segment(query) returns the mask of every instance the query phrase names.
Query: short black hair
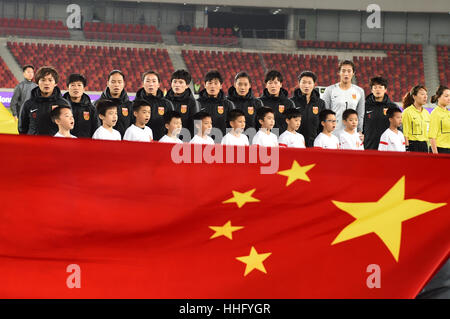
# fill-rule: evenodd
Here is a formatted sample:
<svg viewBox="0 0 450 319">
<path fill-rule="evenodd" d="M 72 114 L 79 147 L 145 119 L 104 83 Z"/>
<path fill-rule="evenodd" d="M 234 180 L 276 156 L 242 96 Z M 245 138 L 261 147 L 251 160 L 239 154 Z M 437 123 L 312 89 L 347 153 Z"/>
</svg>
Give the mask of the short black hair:
<svg viewBox="0 0 450 319">
<path fill-rule="evenodd" d="M 116 108 L 117 110 L 118 106 L 117 103 L 111 100 L 107 99 L 101 99 L 97 101 L 96 106 L 97 112 L 100 116 L 101 115 L 105 116 L 107 110 L 112 108 Z"/>
<path fill-rule="evenodd" d="M 33 69 L 33 72 L 35 70 L 34 66 L 30 64 L 27 64 L 23 66 L 22 69 L 24 73 L 26 69 L 29 68 Z"/>
<path fill-rule="evenodd" d="M 117 69 L 113 70 L 108 74 L 108 82 L 110 78 L 110 77 L 115 74 L 120 74 L 123 78 L 124 82 L 125 80 L 125 76 L 122 71 L 121 71 Z"/>
<path fill-rule="evenodd" d="M 139 112 L 140 108 L 144 106 L 150 106 L 151 109 L 150 103 L 143 99 L 135 99 L 133 102 L 132 106 L 133 108 L 133 112 Z"/>
<path fill-rule="evenodd" d="M 52 122 L 55 122 L 56 119 L 60 119 L 59 118 L 61 114 L 61 111 L 64 109 L 68 109 L 72 110 L 72 109 L 69 105 L 65 104 L 61 104 L 57 106 L 59 107 L 54 108 L 51 112 L 50 115 Z"/>
<path fill-rule="evenodd" d="M 192 117 L 192 118 L 194 121 L 197 120 L 202 120 L 208 117 L 212 118 L 211 117 L 211 115 L 207 112 L 203 110 L 198 111 L 200 112 L 195 113 Z"/>
<path fill-rule="evenodd" d="M 264 82 L 265 83 L 269 82 L 267 81 L 272 81 L 278 78 L 278 79 L 282 84 L 283 80 L 283 77 L 281 73 L 279 71 L 275 70 L 271 70 L 266 74 Z"/>
<path fill-rule="evenodd" d="M 355 74 L 355 65 L 352 61 L 348 60 L 343 60 L 345 61 L 341 61 L 338 66 L 338 71 L 340 71 L 343 65 L 348 65 L 352 66 L 352 69 Z"/>
<path fill-rule="evenodd" d="M 343 113 L 342 118 L 344 119 L 342 120 L 347 120 L 350 115 L 353 114 L 358 115 L 357 111 L 353 109 L 346 109 Z"/>
<path fill-rule="evenodd" d="M 239 109 L 233 109 L 228 112 L 227 120 L 228 122 L 235 121 L 238 117 L 243 116 L 245 117 L 245 113 L 241 110 Z"/>
<path fill-rule="evenodd" d="M 172 111 L 167 112 L 164 116 L 164 122 L 165 124 L 169 124 L 173 118 L 181 119 L 181 114 L 179 112 L 170 110 Z"/>
<path fill-rule="evenodd" d="M 204 81 L 205 83 L 214 79 L 218 79 L 221 85 L 222 83 L 223 85 L 223 79 L 219 71 L 217 70 L 209 70 L 211 71 L 207 72 L 204 78 Z"/>
<path fill-rule="evenodd" d="M 142 81 L 144 81 L 146 76 L 149 75 L 153 74 L 154 75 L 157 77 L 159 84 L 161 81 L 161 79 L 159 73 L 155 71 L 151 70 L 147 71 L 142 74 Z"/>
<path fill-rule="evenodd" d="M 82 82 L 84 87 L 86 87 L 87 81 L 85 77 L 81 74 L 76 73 L 70 74 L 66 83 L 68 87 L 70 83 L 77 82 Z"/>
<path fill-rule="evenodd" d="M 235 76 L 234 81 L 235 83 L 238 79 L 243 78 L 247 78 L 250 84 L 252 83 L 251 80 L 251 79 L 248 73 L 244 71 L 240 71 L 242 72 L 238 72 Z"/>
<path fill-rule="evenodd" d="M 284 114 L 286 118 L 290 120 L 290 119 L 300 117 L 301 119 L 302 115 L 301 112 L 299 108 L 290 108 L 286 110 Z"/>
<path fill-rule="evenodd" d="M 392 117 L 396 114 L 394 113 L 401 113 L 403 112 L 399 109 L 401 108 L 395 107 L 391 107 L 390 109 L 389 107 L 386 113 L 387 117 L 390 118 L 394 118 Z"/>
<path fill-rule="evenodd" d="M 189 72 L 183 69 L 179 69 L 172 73 L 171 78 L 171 82 L 175 79 L 181 79 L 185 81 L 188 86 L 191 83 L 192 79 L 192 78 Z"/>
<path fill-rule="evenodd" d="M 325 121 L 326 121 L 326 120 L 329 114 L 330 115 L 335 115 L 337 114 L 333 111 L 329 109 L 326 109 L 322 110 L 319 114 L 319 118 L 320 122 Z"/>
<path fill-rule="evenodd" d="M 388 84 L 388 80 L 382 77 L 378 76 L 379 77 L 374 77 L 370 79 L 370 83 L 369 86 L 371 88 L 375 85 L 379 85 L 384 86 L 387 90 Z"/>
<path fill-rule="evenodd" d="M 264 121 L 265 116 L 269 113 L 275 114 L 272 108 L 267 106 L 264 106 L 257 109 L 256 114 L 257 121 L 261 120 Z"/>
<path fill-rule="evenodd" d="M 316 74 L 314 72 L 310 71 L 303 71 L 298 77 L 298 78 L 299 83 L 303 77 L 311 77 L 313 79 L 314 83 L 316 83 L 318 78 Z"/>
</svg>

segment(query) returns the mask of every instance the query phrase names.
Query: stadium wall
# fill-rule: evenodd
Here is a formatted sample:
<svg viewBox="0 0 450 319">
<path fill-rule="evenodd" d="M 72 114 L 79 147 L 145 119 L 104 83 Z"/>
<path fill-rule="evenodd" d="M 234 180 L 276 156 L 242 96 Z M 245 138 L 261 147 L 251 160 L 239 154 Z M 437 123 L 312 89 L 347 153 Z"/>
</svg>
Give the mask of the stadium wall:
<svg viewBox="0 0 450 319">
<path fill-rule="evenodd" d="M 292 9 L 281 11 L 287 16 L 286 31 L 286 37 L 290 39 L 336 41 L 380 42 L 395 43 L 436 44 L 450 45 L 450 20 L 447 12 L 435 13 L 393 12 L 381 11 L 381 28 L 369 29 L 366 23 L 369 14 L 364 10 L 330 10 Z M 66 11 L 67 5 L 74 2 L 81 6 L 82 21 L 91 21 L 96 18 L 104 22 L 112 23 L 131 24 L 143 23 L 156 26 L 164 34 L 173 34 L 179 25 L 190 25 L 194 27 L 208 27 L 208 21 L 207 6 L 201 5 L 165 4 L 160 3 L 105 1 L 89 1 L 85 0 L 71 1 L 59 1 L 51 0 L 42 5 L 42 1 L 30 0 L 21 0 L 13 2 L 6 0 L 0 0 L 0 17 L 62 20 L 64 24 L 68 15 Z M 242 13 L 246 8 L 223 8 L 229 12 Z M 300 28 L 301 19 L 306 27 L 303 33 Z M 407 10 L 415 7 L 409 4 Z"/>
</svg>

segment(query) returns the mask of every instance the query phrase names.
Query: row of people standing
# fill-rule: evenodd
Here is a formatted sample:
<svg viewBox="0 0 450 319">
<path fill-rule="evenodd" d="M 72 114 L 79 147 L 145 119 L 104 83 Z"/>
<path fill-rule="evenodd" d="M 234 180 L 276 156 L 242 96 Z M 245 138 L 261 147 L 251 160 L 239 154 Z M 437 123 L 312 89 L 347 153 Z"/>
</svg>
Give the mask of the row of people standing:
<svg viewBox="0 0 450 319">
<path fill-rule="evenodd" d="M 307 71 L 301 73 L 298 78 L 299 88 L 295 90 L 293 97 L 289 98 L 288 93 L 283 87 L 283 77 L 280 72 L 273 70 L 268 72 L 264 80 L 265 88 L 262 95 L 258 98 L 253 95 L 250 75 L 241 71 L 234 77 L 234 85 L 228 89 L 228 96 L 222 91 L 223 77 L 218 71 L 210 71 L 205 76 L 203 89 L 196 100 L 189 87 L 191 75 L 186 70 L 178 70 L 171 75 L 171 87 L 165 97 L 159 87 L 161 82 L 159 74 L 153 71 L 145 72 L 142 77 L 142 88 L 137 91 L 136 98 L 146 100 L 151 107 L 151 116 L 148 126 L 152 128 L 155 140 L 165 135 L 164 114 L 171 110 L 178 111 L 182 116 L 183 127 L 188 128 L 193 136 L 193 115 L 202 110 L 207 112 L 212 116 L 213 127 L 219 128 L 225 134 L 227 126 L 227 115 L 231 109 L 238 108 L 244 112 L 246 119 L 246 128 L 253 127 L 258 128 L 258 123 L 255 119 L 257 109 L 263 106 L 271 106 L 275 117 L 275 126 L 281 135 L 286 129 L 285 111 L 290 108 L 297 108 L 302 113 L 302 124 L 298 131 L 305 137 L 306 147 L 312 147 L 315 139 L 321 130 L 319 114 L 323 109 L 331 109 L 336 113 L 337 123 L 336 129 L 337 135 L 342 129 L 342 112 L 347 109 L 355 109 L 358 115 L 358 130 L 364 137 L 364 149 L 378 149 L 381 134 L 389 127 L 389 121 L 386 115 L 387 108 L 398 107 L 389 98 L 386 93 L 388 86 L 387 81 L 380 77 L 372 78 L 370 84 L 372 93 L 365 99 L 363 89 L 351 83 L 355 72 L 355 67 L 352 61 L 342 61 L 338 67 L 340 82 L 325 89 L 323 101 L 316 89 L 317 77 L 313 72 Z M 19 132 L 23 134 L 35 134 L 54 135 L 57 129 L 48 117 L 52 107 L 61 97 L 72 106 L 75 120 L 74 135 L 80 137 L 91 137 L 99 123 L 90 99 L 84 92 L 87 82 L 83 75 L 77 74 L 70 75 L 67 82 L 68 92 L 62 97 L 58 86 L 58 73 L 52 67 L 42 67 L 36 74 L 35 80 L 39 85 L 31 90 L 30 99 L 23 107 L 19 119 Z M 125 76 L 120 70 L 112 70 L 108 76 L 106 88 L 100 99 L 110 99 L 119 105 L 117 129 L 123 137 L 125 131 L 134 121 L 131 103 L 125 90 Z M 24 67 L 24 74 L 30 70 L 31 66 Z M 47 104 L 47 111 L 39 106 Z M 413 137 L 407 140 L 415 141 Z"/>
</svg>

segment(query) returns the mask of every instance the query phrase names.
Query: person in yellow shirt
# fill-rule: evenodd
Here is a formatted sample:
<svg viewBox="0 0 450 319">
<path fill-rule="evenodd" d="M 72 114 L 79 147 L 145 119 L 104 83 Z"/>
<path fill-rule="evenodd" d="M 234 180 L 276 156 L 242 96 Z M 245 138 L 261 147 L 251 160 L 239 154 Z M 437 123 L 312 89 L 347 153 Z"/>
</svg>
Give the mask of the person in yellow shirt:
<svg viewBox="0 0 450 319">
<path fill-rule="evenodd" d="M 430 125 L 429 135 L 431 146 L 432 151 L 434 154 L 441 153 L 450 154 L 450 111 L 446 108 L 450 106 L 450 89 L 447 87 L 441 85 L 438 89 L 435 95 L 431 98 L 431 102 L 437 104 L 436 108 L 431 112 L 431 116 Z"/>
<path fill-rule="evenodd" d="M 428 134 L 430 119 L 430 113 L 423 107 L 427 102 L 427 90 L 425 86 L 417 85 L 411 89 L 411 91 L 406 94 L 403 99 L 403 106 L 404 110 L 402 114 L 403 132 L 405 138 L 407 151 L 422 152 L 428 153 Z"/>
</svg>

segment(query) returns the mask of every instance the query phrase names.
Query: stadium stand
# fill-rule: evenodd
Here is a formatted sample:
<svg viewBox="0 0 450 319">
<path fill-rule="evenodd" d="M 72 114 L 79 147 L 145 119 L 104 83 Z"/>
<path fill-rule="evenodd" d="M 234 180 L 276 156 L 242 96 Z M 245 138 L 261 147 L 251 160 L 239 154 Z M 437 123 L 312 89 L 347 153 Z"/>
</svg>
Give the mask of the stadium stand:
<svg viewBox="0 0 450 319">
<path fill-rule="evenodd" d="M 450 68 L 450 64 L 448 54 L 450 46 L 445 46 L 437 45 L 436 47 L 438 66 L 439 78 L 440 84 L 444 85 L 448 85 L 450 78 L 449 72 Z"/>
<path fill-rule="evenodd" d="M 14 88 L 18 83 L 18 82 L 4 61 L 0 56 L 0 68 L 2 71 L 2 75 L 0 78 L 0 87 L 7 88 Z"/>
<path fill-rule="evenodd" d="M 19 19 L 13 18 L 0 18 L 0 36 L 15 35 L 25 37 L 34 37 L 57 38 L 70 38 L 70 34 L 68 28 L 63 25 L 62 21 L 48 20 Z"/>
<path fill-rule="evenodd" d="M 160 73 L 162 79 L 161 88 L 162 90 L 170 88 L 169 78 L 174 69 L 170 59 L 167 50 L 163 49 L 134 48 L 101 46 L 77 45 L 62 45 L 34 43 L 26 43 L 8 42 L 7 45 L 19 65 L 30 64 L 38 66 L 47 65 L 51 65 L 57 68 L 61 78 L 59 85 L 61 89 L 66 89 L 65 79 L 68 75 L 75 72 L 84 74 L 88 79 L 88 84 L 87 89 L 91 91 L 101 91 L 105 88 L 108 73 L 114 69 L 119 69 L 123 71 L 126 76 L 126 89 L 132 93 L 142 86 L 141 75 L 145 70 L 154 70 Z"/>
<path fill-rule="evenodd" d="M 99 22 L 86 22 L 84 25 L 84 34 L 87 40 L 91 39 L 109 41 L 143 42 L 162 43 L 162 39 L 161 32 L 154 26 L 135 24 L 115 24 Z"/>
<path fill-rule="evenodd" d="M 345 42 L 315 41 L 297 41 L 297 46 L 300 50 L 302 48 L 328 50 L 373 51 L 381 51 L 386 53 L 388 57 L 382 58 L 355 56 L 354 60 L 357 70 L 356 78 L 357 84 L 365 89 L 367 95 L 370 90 L 369 85 L 370 77 L 378 75 L 386 77 L 389 82 L 389 93 L 394 101 L 400 101 L 402 96 L 413 86 L 419 83 L 425 83 L 424 68 L 423 62 L 422 45 L 418 44 L 371 43 Z"/>
<path fill-rule="evenodd" d="M 228 88 L 233 85 L 233 79 L 236 73 L 240 71 L 247 71 L 253 80 L 253 92 L 257 97 L 262 92 L 264 77 L 264 69 L 263 69 L 260 57 L 257 53 L 209 51 L 204 51 L 182 50 L 182 55 L 190 73 L 192 74 L 193 82 L 203 84 L 203 77 L 210 69 L 216 69 L 221 73 L 224 78 L 223 89 L 226 94 L 228 89 Z"/>
<path fill-rule="evenodd" d="M 176 31 L 176 37 L 177 43 L 182 44 L 212 45 L 217 46 L 234 46 L 238 45 L 238 39 L 232 32 L 232 28 L 192 28 L 192 31 Z"/>
</svg>

